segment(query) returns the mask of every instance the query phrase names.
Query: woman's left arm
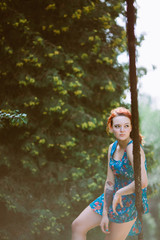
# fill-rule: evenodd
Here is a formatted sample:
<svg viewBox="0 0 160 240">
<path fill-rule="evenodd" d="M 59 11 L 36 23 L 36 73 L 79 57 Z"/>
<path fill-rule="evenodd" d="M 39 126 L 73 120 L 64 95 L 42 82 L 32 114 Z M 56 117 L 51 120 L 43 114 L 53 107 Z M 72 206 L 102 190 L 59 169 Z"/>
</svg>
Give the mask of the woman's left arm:
<svg viewBox="0 0 160 240">
<path fill-rule="evenodd" d="M 135 181 L 132 181 L 131 183 L 124 187 L 118 190 L 115 195 L 113 201 L 113 210 L 115 214 L 117 214 L 116 209 L 118 203 L 122 203 L 122 197 L 123 195 L 127 195 L 131 194 L 135 192 Z M 141 146 L 140 148 L 141 166 L 141 185 L 142 189 L 147 187 L 148 183 L 147 172 L 145 166 L 145 155 L 143 150 Z M 130 144 L 127 148 L 127 156 L 131 163 L 133 168 L 133 144 Z"/>
</svg>

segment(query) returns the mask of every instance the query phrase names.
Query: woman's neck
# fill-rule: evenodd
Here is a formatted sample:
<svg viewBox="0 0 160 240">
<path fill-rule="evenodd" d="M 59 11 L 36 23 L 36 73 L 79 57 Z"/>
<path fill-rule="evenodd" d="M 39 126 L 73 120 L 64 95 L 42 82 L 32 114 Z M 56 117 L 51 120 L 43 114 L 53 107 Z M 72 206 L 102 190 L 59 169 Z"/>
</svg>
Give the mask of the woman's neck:
<svg viewBox="0 0 160 240">
<path fill-rule="evenodd" d="M 119 140 L 118 139 L 118 144 L 120 148 L 125 149 L 127 145 L 132 139 L 129 137 L 129 138 L 123 141 Z"/>
</svg>

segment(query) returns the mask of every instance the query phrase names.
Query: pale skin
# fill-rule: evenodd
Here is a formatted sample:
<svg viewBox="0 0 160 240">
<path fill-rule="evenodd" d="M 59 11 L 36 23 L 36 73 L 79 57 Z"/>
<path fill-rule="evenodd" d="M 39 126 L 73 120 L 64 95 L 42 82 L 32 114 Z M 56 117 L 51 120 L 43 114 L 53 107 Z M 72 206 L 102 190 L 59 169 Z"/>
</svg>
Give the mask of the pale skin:
<svg viewBox="0 0 160 240">
<path fill-rule="evenodd" d="M 85 209 L 82 212 L 72 223 L 72 240 L 86 240 L 86 236 L 88 231 L 96 226 L 100 226 L 102 231 L 105 235 L 104 240 L 125 240 L 128 234 L 136 219 L 128 222 L 123 223 L 119 223 L 109 222 L 107 211 L 108 210 L 104 200 L 103 214 L 102 216 L 94 212 L 89 206 Z M 130 133 L 132 129 L 131 122 L 129 118 L 125 116 L 117 116 L 113 118 L 113 122 L 112 126 L 110 130 L 118 141 L 118 144 L 113 156 L 115 160 L 120 160 L 124 154 L 125 148 L 127 153 L 128 158 L 133 166 L 133 144 L 127 145 L 130 140 Z M 112 204 L 113 210 L 115 214 L 117 214 L 116 209 L 118 202 L 123 208 L 122 196 L 130 194 L 135 192 L 135 182 L 133 181 L 128 185 L 118 190 L 115 195 Z M 146 188 L 148 183 L 147 176 L 145 165 L 145 156 L 142 148 L 140 149 L 141 161 L 141 182 L 142 188 Z M 109 189 L 108 193 L 112 191 L 110 191 L 114 185 L 114 175 L 108 164 L 107 177 L 105 185 L 104 190 Z M 108 151 L 108 159 L 110 159 L 110 152 L 113 144 L 111 144 Z M 104 196 L 105 199 L 105 193 Z"/>
</svg>

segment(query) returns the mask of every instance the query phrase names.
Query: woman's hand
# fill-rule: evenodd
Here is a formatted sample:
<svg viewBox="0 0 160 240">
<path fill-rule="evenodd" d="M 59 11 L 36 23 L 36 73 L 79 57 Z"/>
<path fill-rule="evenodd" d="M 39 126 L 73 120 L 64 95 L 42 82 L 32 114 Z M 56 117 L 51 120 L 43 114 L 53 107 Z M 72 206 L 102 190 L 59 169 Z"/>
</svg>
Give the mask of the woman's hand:
<svg viewBox="0 0 160 240">
<path fill-rule="evenodd" d="M 109 228 L 109 220 L 107 214 L 105 215 L 103 215 L 102 218 L 100 225 L 102 232 L 106 234 L 106 233 L 110 233 L 109 230 L 108 226 Z"/>
<path fill-rule="evenodd" d="M 119 214 L 116 212 L 116 208 L 119 203 L 121 207 L 123 207 L 122 198 L 123 197 L 119 194 L 118 193 L 117 191 L 116 194 L 114 196 L 112 205 L 113 211 L 117 216 Z"/>
</svg>

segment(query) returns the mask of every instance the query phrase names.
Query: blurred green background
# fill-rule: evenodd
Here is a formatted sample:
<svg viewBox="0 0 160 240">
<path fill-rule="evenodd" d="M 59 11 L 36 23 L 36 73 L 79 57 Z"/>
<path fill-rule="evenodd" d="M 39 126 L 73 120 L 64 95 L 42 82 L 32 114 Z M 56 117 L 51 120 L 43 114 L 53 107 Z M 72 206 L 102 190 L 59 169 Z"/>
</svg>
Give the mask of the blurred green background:
<svg viewBox="0 0 160 240">
<path fill-rule="evenodd" d="M 118 56 L 127 51 L 126 29 L 119 25 L 117 20 L 119 16 L 125 16 L 125 1 L 74 0 L 1 0 L 0 6 L 0 120 L 0 239 L 5 240 L 62 240 L 70 239 L 71 233 L 71 224 L 75 217 L 93 200 L 103 192 L 107 169 L 107 152 L 109 144 L 114 141 L 113 137 L 107 135 L 105 130 L 107 119 L 112 108 L 124 105 L 130 108 L 129 104 L 124 104 L 125 90 L 129 88 L 128 81 L 128 66 L 118 62 Z M 159 174 L 159 127 L 160 111 L 151 108 L 149 96 L 142 96 L 140 103 L 140 120 L 142 134 L 146 135 L 145 150 L 148 162 L 149 182 L 148 194 L 150 198 L 150 213 L 144 217 L 144 228 L 145 240 L 158 240 L 160 235 L 158 224 L 160 219 L 159 190 L 158 178 Z M 103 235 L 98 227 L 88 233 L 88 239 L 103 239 Z M 137 73 L 139 77 L 145 73 L 145 69 L 138 69 Z M 142 37 L 137 38 L 137 46 L 141 43 Z"/>
</svg>

